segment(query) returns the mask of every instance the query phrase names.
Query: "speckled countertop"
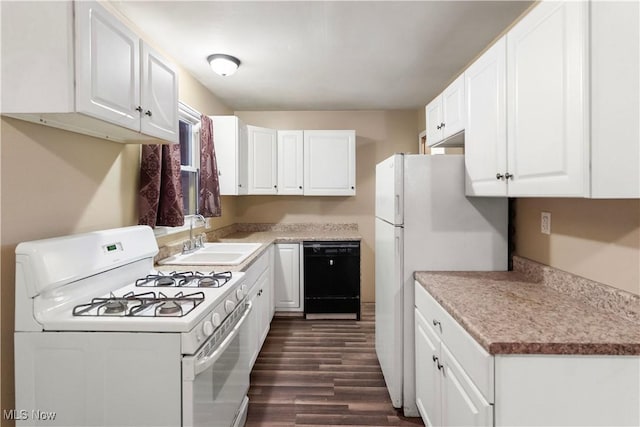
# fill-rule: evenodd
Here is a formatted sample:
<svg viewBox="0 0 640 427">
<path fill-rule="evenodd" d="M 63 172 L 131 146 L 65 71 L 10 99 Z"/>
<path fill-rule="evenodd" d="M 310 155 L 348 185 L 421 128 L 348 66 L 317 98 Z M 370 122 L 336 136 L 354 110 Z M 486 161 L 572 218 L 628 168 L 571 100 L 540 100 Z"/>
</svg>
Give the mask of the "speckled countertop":
<svg viewBox="0 0 640 427">
<path fill-rule="evenodd" d="M 156 265 L 157 269 L 161 271 L 189 270 L 210 271 L 244 271 L 267 250 L 272 243 L 300 243 L 304 241 L 360 241 L 363 237 L 358 233 L 356 224 L 287 224 L 283 225 L 259 224 L 241 224 L 240 227 L 235 227 L 219 234 L 211 233 L 208 237 L 207 242 L 225 242 L 262 243 L 261 247 L 240 264 L 236 265 L 210 265 L 206 266 L 172 265 Z M 179 252 L 181 246 L 176 245 L 167 250 L 161 252 L 160 259 Z"/>
<path fill-rule="evenodd" d="M 593 282 L 584 285 L 585 279 L 551 269 L 521 258 L 515 264 L 519 271 L 505 272 L 415 272 L 415 278 L 445 309 L 472 336 L 491 354 L 563 354 L 640 355 L 640 297 Z"/>
</svg>

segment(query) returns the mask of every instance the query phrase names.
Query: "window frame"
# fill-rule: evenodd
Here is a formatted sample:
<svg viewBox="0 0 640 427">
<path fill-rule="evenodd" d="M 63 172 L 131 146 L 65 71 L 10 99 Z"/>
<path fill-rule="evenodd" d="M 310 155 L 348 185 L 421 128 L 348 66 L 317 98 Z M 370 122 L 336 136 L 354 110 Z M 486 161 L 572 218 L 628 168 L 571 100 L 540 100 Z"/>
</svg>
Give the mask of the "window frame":
<svg viewBox="0 0 640 427">
<path fill-rule="evenodd" d="M 200 166 L 200 139 L 201 113 L 181 101 L 178 103 L 178 117 L 179 121 L 183 121 L 191 124 L 192 137 L 190 150 L 191 158 L 188 165 L 181 164 L 181 174 L 183 171 L 195 174 L 195 183 L 196 187 L 195 198 L 195 208 L 197 214 L 198 208 L 199 180 Z M 154 230 L 155 237 L 178 233 L 189 229 L 189 225 L 193 214 L 189 214 L 185 216 L 185 221 L 184 225 L 175 227 L 157 226 Z M 187 196 L 183 194 L 183 197 Z"/>
</svg>

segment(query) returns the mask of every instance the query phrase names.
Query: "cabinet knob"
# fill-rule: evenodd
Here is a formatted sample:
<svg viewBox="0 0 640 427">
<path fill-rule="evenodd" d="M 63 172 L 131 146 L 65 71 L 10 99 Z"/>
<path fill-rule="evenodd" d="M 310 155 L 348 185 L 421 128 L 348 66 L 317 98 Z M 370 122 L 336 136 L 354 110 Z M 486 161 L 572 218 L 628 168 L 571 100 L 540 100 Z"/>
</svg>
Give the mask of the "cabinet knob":
<svg viewBox="0 0 640 427">
<path fill-rule="evenodd" d="M 299 186 L 299 189 L 303 189 L 303 187 L 301 186 Z"/>
<path fill-rule="evenodd" d="M 351 189 L 353 190 L 356 188 L 353 186 L 351 186 Z"/>
<path fill-rule="evenodd" d="M 239 186 L 241 189 L 242 185 L 243 184 L 238 184 L 238 188 Z"/>
<path fill-rule="evenodd" d="M 274 185 L 274 188 L 277 188 L 277 185 Z"/>
<path fill-rule="evenodd" d="M 439 126 L 438 124 L 436 127 L 437 130 L 440 130 L 441 128 L 440 124 Z"/>
<path fill-rule="evenodd" d="M 143 110 L 141 106 L 137 106 L 139 107 L 135 108 L 136 111 L 141 112 L 143 111 L 141 110 Z"/>
<path fill-rule="evenodd" d="M 150 117 L 152 116 L 152 112 L 149 110 L 148 109 L 145 113 L 145 115 L 149 116 Z"/>
<path fill-rule="evenodd" d="M 496 174 L 496 179 L 499 180 L 500 180 L 504 179 L 504 175 L 503 175 L 499 173 Z"/>
<path fill-rule="evenodd" d="M 504 176 L 506 180 L 512 179 L 513 181 L 514 175 L 507 172 Z"/>
</svg>

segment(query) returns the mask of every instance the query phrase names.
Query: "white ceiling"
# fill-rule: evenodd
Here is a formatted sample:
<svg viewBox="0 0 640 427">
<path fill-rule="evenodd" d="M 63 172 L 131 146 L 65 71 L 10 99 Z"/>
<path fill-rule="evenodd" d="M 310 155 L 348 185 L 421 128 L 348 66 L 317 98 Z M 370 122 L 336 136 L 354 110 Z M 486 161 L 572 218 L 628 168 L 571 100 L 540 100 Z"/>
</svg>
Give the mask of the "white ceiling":
<svg viewBox="0 0 640 427">
<path fill-rule="evenodd" d="M 364 110 L 420 108 L 440 92 L 453 77 L 530 5 L 529 1 L 268 1 L 141 1 L 111 0 L 112 5 L 129 19 L 148 37 L 234 110 Z M 222 78 L 211 71 L 205 58 L 212 53 L 226 53 L 237 57 L 243 62 L 236 74 Z"/>
</svg>

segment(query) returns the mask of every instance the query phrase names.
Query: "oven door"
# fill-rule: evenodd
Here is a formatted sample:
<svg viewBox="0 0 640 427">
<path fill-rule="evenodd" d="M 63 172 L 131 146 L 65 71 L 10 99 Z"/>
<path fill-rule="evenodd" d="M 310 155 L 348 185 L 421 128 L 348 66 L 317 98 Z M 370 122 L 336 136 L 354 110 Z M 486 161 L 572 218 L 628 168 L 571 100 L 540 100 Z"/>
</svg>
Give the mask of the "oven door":
<svg viewBox="0 0 640 427">
<path fill-rule="evenodd" d="M 247 330 L 244 325 L 252 309 L 250 302 L 241 307 L 240 319 L 230 326 L 223 338 L 218 337 L 219 343 L 215 343 L 215 334 L 198 351 L 195 355 L 183 357 L 183 410 L 182 415 L 184 427 L 196 426 L 231 427 L 239 414 L 241 407 L 247 408 L 243 403 L 249 387 L 249 372 L 247 368 L 247 356 L 242 336 Z"/>
</svg>

